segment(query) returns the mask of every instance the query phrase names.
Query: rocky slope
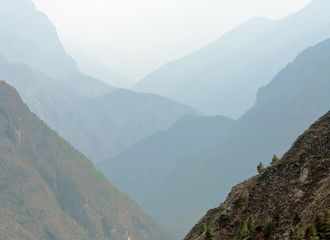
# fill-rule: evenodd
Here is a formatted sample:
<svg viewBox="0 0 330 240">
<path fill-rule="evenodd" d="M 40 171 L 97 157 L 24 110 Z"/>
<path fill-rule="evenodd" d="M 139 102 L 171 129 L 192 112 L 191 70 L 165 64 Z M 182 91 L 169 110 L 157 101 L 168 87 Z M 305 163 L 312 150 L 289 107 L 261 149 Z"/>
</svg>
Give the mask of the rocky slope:
<svg viewBox="0 0 330 240">
<path fill-rule="evenodd" d="M 186 240 L 209 239 L 258 239 L 280 239 L 294 239 L 293 233 L 299 230 L 304 230 L 309 224 L 313 223 L 318 212 L 322 212 L 330 208 L 330 111 L 317 121 L 295 141 L 289 151 L 285 153 L 283 157 L 275 163 L 260 172 L 261 173 L 239 184 L 233 188 L 224 203 L 217 208 L 210 210 L 194 227 L 184 239 Z M 244 227 L 244 222 L 251 216 L 254 223 L 249 234 Z M 208 226 L 215 234 L 215 238 L 210 238 L 206 237 L 206 232 L 200 231 L 203 226 Z M 325 231 L 330 237 L 330 215 L 326 213 L 327 221 L 327 227 Z M 322 237 L 319 239 L 329 239 Z M 240 230 L 240 234 L 236 234 Z"/>
<path fill-rule="evenodd" d="M 150 218 L 144 215 L 136 203 L 123 194 L 112 185 L 108 181 L 102 174 L 95 170 L 91 162 L 60 137 L 33 114 L 21 100 L 18 94 L 12 87 L 1 81 L 0 86 L 0 233 L 0 239 L 27 239 L 31 240 L 50 239 L 97 239 L 126 240 L 130 239 L 137 240 L 175 239 Z"/>
</svg>

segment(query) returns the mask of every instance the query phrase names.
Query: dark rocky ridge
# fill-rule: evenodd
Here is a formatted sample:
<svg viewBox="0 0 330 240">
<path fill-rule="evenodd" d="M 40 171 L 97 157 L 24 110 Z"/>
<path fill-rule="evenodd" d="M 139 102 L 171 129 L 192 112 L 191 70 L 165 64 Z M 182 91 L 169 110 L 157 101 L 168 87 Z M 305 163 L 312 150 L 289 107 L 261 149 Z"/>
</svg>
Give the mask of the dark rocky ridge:
<svg viewBox="0 0 330 240">
<path fill-rule="evenodd" d="M 288 239 L 290 231 L 293 227 L 291 221 L 295 211 L 301 218 L 301 222 L 295 227 L 298 229 L 304 229 L 308 224 L 312 223 L 317 213 L 330 208 L 330 111 L 318 120 L 296 140 L 290 149 L 279 161 L 265 169 L 258 175 L 252 177 L 234 187 L 223 204 L 219 207 L 208 211 L 207 213 L 193 228 L 184 239 L 189 240 L 204 239 L 205 234 L 198 236 L 202 222 L 212 228 L 215 234 L 215 239 L 234 239 L 237 231 L 242 228 L 244 223 L 249 216 L 253 217 L 255 226 L 264 226 L 269 217 L 273 219 L 277 218 L 277 226 L 273 228 L 270 239 Z M 225 226 L 219 227 L 219 221 L 220 217 L 224 212 L 229 214 L 229 221 Z M 261 231 L 256 230 L 252 235 L 252 239 L 264 239 L 263 235 Z M 242 195 L 248 190 L 249 196 L 246 203 L 242 203 Z"/>
</svg>

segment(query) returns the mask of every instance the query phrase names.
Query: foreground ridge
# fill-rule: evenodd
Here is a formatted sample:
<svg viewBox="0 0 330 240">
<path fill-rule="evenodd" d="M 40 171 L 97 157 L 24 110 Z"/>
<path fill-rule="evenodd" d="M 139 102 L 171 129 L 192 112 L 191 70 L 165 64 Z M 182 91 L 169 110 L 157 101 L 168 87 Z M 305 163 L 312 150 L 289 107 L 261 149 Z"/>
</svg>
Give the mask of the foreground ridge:
<svg viewBox="0 0 330 240">
<path fill-rule="evenodd" d="M 258 174 L 233 187 L 225 202 L 218 207 L 210 210 L 193 228 L 183 240 L 218 239 L 327 239 L 330 235 L 330 110 L 300 136 L 279 161 L 264 169 Z M 321 215 L 324 226 L 322 235 L 316 231 L 313 221 L 320 221 Z M 310 232 L 313 232 L 315 238 L 311 238 Z"/>
</svg>

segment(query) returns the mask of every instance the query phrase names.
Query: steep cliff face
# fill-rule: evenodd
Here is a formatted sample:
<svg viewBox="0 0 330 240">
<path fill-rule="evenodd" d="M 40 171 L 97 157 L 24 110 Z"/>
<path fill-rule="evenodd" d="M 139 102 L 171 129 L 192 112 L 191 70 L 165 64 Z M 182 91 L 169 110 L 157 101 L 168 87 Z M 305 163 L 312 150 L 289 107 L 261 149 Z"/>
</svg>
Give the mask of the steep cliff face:
<svg viewBox="0 0 330 240">
<path fill-rule="evenodd" d="M 260 174 L 256 175 L 234 187 L 223 204 L 216 208 L 209 211 L 193 228 L 184 239 L 186 240 L 211 239 L 206 237 L 206 231 L 200 230 L 206 226 L 213 231 L 216 236 L 212 239 L 259 239 L 265 239 L 266 237 L 270 239 L 296 239 L 291 235 L 301 230 L 305 230 L 307 226 L 313 222 L 318 212 L 322 212 L 330 208 L 330 111 L 318 120 L 296 140 L 290 149 L 280 160 L 261 171 Z M 247 233 L 248 218 L 253 219 L 254 229 Z M 330 231 L 330 219 L 326 219 L 328 224 L 326 231 Z M 330 218 L 326 213 L 325 218 Z M 247 234 L 246 238 L 242 235 Z"/>
<path fill-rule="evenodd" d="M 129 239 L 138 240 L 166 240 L 174 238 L 150 218 L 144 215 L 140 208 L 130 199 L 114 187 L 100 172 L 96 171 L 91 162 L 66 142 L 34 115 L 22 101 L 16 91 L 4 82 L 0 81 L 0 239 L 28 239 L 32 240 L 47 239 L 96 239 L 125 240 Z"/>
</svg>

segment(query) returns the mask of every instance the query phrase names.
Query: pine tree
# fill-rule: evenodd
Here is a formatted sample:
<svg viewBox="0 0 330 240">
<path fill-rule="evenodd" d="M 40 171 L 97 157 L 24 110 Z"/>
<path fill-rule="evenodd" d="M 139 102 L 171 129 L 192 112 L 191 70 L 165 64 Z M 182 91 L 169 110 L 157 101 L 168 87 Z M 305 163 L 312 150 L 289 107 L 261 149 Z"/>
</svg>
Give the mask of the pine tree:
<svg viewBox="0 0 330 240">
<path fill-rule="evenodd" d="M 199 236 L 203 234 L 206 230 L 207 228 L 205 223 L 202 223 L 200 227 Z"/>
<path fill-rule="evenodd" d="M 269 216 L 265 224 L 263 231 L 264 236 L 266 237 L 270 235 L 272 231 L 273 226 L 272 225 L 272 221 L 270 217 Z"/>
<path fill-rule="evenodd" d="M 312 224 L 308 226 L 305 230 L 305 240 L 319 240 L 319 237 L 317 236 L 317 232 L 315 227 L 314 224 Z"/>
<path fill-rule="evenodd" d="M 264 168 L 263 164 L 262 163 L 261 161 L 257 167 L 257 168 L 258 173 L 262 173 L 261 172 Z"/>
<path fill-rule="evenodd" d="M 274 155 L 271 162 L 269 163 L 272 165 L 278 161 L 279 159 L 275 154 Z"/>
<path fill-rule="evenodd" d="M 241 201 L 242 203 L 246 203 L 248 201 L 249 197 L 249 191 L 246 189 L 243 193 L 241 197 Z"/>
<path fill-rule="evenodd" d="M 215 236 L 213 231 L 208 225 L 207 228 L 205 236 L 205 240 L 214 240 L 214 236 Z"/>
<path fill-rule="evenodd" d="M 314 225 L 316 229 L 317 233 L 317 236 L 321 239 L 330 239 L 330 210 L 326 210 L 323 212 L 318 213 L 314 221 Z"/>
<path fill-rule="evenodd" d="M 249 216 L 247 220 L 247 227 L 251 234 L 252 233 L 253 233 L 255 229 L 253 218 L 252 216 Z"/>
<path fill-rule="evenodd" d="M 247 240 L 251 239 L 252 233 L 253 233 L 255 228 L 252 216 L 249 216 L 247 220 L 245 222 L 242 229 L 238 230 L 236 234 L 236 240 Z"/>
<path fill-rule="evenodd" d="M 289 239 L 292 240 L 304 240 L 303 233 L 296 229 L 295 230 L 291 229 L 290 232 Z"/>
</svg>

